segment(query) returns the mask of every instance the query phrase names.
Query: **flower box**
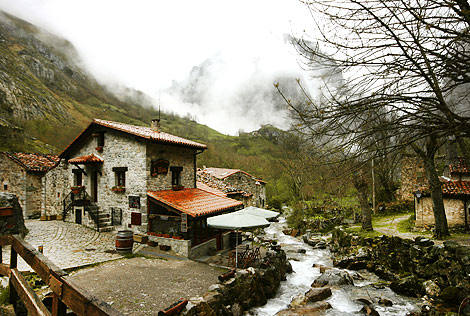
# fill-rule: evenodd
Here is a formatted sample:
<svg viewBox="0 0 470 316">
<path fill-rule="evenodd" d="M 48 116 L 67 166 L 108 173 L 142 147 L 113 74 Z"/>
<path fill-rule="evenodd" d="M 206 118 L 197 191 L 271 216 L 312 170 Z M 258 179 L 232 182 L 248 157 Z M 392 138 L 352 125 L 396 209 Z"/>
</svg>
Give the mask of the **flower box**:
<svg viewBox="0 0 470 316">
<path fill-rule="evenodd" d="M 111 188 L 112 191 L 116 193 L 122 193 L 126 191 L 126 188 L 122 186 L 115 186 Z"/>
<path fill-rule="evenodd" d="M 170 238 L 170 235 L 168 234 L 161 234 L 161 237 L 168 238 Z"/>
<path fill-rule="evenodd" d="M 79 194 L 84 188 L 84 186 L 73 186 L 70 188 L 73 194 Z"/>
<path fill-rule="evenodd" d="M 182 240 L 183 238 L 179 236 L 172 236 L 173 239 Z"/>
</svg>

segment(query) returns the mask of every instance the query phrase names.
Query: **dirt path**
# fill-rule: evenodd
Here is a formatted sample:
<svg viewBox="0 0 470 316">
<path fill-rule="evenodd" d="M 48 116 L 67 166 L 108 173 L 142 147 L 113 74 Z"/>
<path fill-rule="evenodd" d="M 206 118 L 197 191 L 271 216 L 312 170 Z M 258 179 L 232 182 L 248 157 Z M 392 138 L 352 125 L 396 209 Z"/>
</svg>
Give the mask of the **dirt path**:
<svg viewBox="0 0 470 316">
<path fill-rule="evenodd" d="M 441 240 L 437 240 L 432 238 L 431 234 L 424 234 L 417 232 L 402 232 L 398 231 L 397 225 L 401 222 L 408 219 L 412 215 L 410 214 L 403 215 L 391 218 L 386 218 L 379 220 L 375 223 L 374 230 L 383 234 L 391 236 L 396 236 L 407 239 L 414 239 L 419 236 L 422 236 L 433 240 L 437 244 L 441 244 L 444 242 Z M 470 235 L 462 237 L 463 236 L 451 236 L 448 240 L 453 240 L 463 245 L 470 246 Z"/>
</svg>

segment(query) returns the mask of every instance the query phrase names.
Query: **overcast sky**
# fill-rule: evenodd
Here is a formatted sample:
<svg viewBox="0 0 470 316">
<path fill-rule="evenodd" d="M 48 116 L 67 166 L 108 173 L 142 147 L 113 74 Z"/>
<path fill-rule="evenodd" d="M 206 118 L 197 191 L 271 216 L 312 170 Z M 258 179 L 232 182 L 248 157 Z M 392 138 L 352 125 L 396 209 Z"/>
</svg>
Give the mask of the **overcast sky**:
<svg viewBox="0 0 470 316">
<path fill-rule="evenodd" d="M 1 9 L 66 38 L 74 44 L 88 68 L 101 82 L 110 83 L 115 81 L 143 91 L 155 97 L 175 80 L 179 81 L 185 79 L 192 67 L 214 56 L 219 56 L 227 66 L 225 77 L 227 88 L 232 83 L 227 77 L 233 78 L 233 85 L 239 84 L 255 71 L 268 74 L 286 71 L 298 71 L 297 57 L 290 46 L 283 41 L 285 34 L 301 34 L 312 21 L 307 8 L 297 0 L 207 1 L 103 0 L 0 0 Z M 167 103 L 172 102 L 171 109 L 180 114 L 188 112 L 197 117 L 199 121 L 226 133 L 234 134 L 236 126 L 246 130 L 252 130 L 269 121 L 269 117 L 243 124 L 242 117 L 235 118 L 227 113 L 226 108 L 210 106 L 211 111 L 220 111 L 219 122 L 214 122 L 214 113 L 210 116 L 204 115 L 204 105 L 182 105 L 168 98 Z M 285 123 L 276 118 L 272 123 L 285 128 Z M 253 60 L 259 69 L 253 70 Z M 234 119 L 236 124 L 225 122 Z M 163 108 L 168 108 L 169 104 L 162 104 Z"/>
</svg>

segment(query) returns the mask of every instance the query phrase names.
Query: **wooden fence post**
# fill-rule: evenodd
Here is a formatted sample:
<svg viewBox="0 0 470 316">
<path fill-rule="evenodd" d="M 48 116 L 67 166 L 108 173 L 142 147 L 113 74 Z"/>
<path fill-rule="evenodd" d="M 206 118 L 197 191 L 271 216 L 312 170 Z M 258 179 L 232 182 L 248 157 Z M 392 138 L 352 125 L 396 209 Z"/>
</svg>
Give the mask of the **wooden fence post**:
<svg viewBox="0 0 470 316">
<path fill-rule="evenodd" d="M 11 303 L 14 307 L 16 312 L 18 297 L 18 296 L 16 291 L 12 283 L 12 277 L 10 274 L 9 281 L 9 297 L 10 305 Z M 10 269 L 18 268 L 17 267 L 17 253 L 13 247 L 13 244 L 11 247 L 10 265 Z"/>
<path fill-rule="evenodd" d="M 58 295 L 54 293 L 53 295 L 52 306 L 52 316 L 65 316 L 66 314 L 67 307 L 60 299 Z"/>
</svg>

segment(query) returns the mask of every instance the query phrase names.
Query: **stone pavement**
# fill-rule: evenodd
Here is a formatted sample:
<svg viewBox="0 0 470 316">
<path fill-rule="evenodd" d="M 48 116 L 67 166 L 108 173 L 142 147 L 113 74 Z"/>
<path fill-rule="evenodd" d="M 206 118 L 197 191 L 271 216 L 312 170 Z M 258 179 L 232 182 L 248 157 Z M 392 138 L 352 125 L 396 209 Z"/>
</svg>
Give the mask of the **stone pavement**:
<svg viewBox="0 0 470 316">
<path fill-rule="evenodd" d="M 51 261 L 59 267 L 63 269 L 72 268 L 121 258 L 122 256 L 112 251 L 115 249 L 115 233 L 109 232 L 98 232 L 94 230 L 78 224 L 60 221 L 50 221 L 26 220 L 25 224 L 29 231 L 25 239 L 29 243 L 36 249 L 41 245 L 43 246 L 43 254 Z M 20 271 L 31 271 L 31 268 L 23 261 L 21 257 L 18 257 L 18 267 Z M 10 251 L 10 246 L 3 248 L 3 259 L 4 263 L 9 263 Z"/>
</svg>

